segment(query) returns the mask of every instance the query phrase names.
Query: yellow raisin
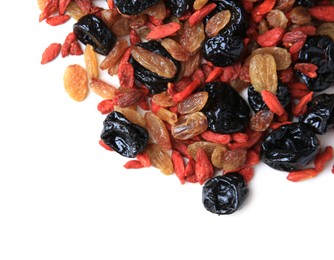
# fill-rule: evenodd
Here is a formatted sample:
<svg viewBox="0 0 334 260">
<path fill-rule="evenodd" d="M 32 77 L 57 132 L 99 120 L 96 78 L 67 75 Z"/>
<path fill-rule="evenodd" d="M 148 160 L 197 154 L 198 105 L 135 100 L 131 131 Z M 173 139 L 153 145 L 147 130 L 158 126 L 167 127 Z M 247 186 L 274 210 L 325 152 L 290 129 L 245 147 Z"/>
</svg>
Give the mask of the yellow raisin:
<svg viewBox="0 0 334 260">
<path fill-rule="evenodd" d="M 99 74 L 99 70 L 98 65 L 97 56 L 93 48 L 90 44 L 86 44 L 85 50 L 84 53 L 84 57 L 87 73 L 89 79 L 98 78 Z"/>
<path fill-rule="evenodd" d="M 70 97 L 76 101 L 83 101 L 86 97 L 88 93 L 88 82 L 87 73 L 85 69 L 79 65 L 75 64 L 68 66 L 65 71 L 63 81 L 64 79 L 64 86 L 65 90 L 69 95 Z"/>
<path fill-rule="evenodd" d="M 171 174 L 175 171 L 174 170 L 173 164 L 171 158 L 168 154 L 168 153 L 163 150 L 158 144 L 150 143 L 152 144 L 148 144 L 146 149 L 145 150 L 145 151 L 149 157 L 151 162 L 153 166 L 159 169 L 163 173 L 167 175 Z"/>
</svg>

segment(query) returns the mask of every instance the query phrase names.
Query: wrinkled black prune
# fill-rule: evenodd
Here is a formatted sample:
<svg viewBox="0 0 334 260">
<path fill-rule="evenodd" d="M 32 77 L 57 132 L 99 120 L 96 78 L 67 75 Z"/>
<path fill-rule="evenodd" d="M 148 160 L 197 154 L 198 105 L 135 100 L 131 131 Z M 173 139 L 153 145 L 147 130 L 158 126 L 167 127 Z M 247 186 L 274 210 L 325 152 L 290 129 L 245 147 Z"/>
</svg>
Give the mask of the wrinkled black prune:
<svg viewBox="0 0 334 260">
<path fill-rule="evenodd" d="M 186 13 L 192 6 L 194 2 L 194 0 L 166 0 L 165 2 L 167 7 L 169 7 L 174 15 L 177 17 L 179 17 Z"/>
<path fill-rule="evenodd" d="M 302 123 L 293 123 L 291 124 L 283 125 L 269 134 L 261 144 L 261 153 L 260 151 L 261 160 L 269 166 L 277 170 L 286 171 L 298 170 L 305 166 L 315 158 L 319 150 L 320 142 L 316 136 L 313 129 L 309 125 Z"/>
<path fill-rule="evenodd" d="M 268 109 L 267 105 L 264 102 L 262 98 L 260 93 L 256 91 L 252 85 L 251 84 L 248 88 L 248 101 L 249 105 L 254 112 L 258 112 L 260 110 L 264 109 Z M 279 81 L 278 84 L 277 91 L 277 95 L 278 99 L 284 108 L 286 108 L 290 103 L 290 96 L 289 91 L 287 85 L 286 85 Z"/>
<path fill-rule="evenodd" d="M 202 201 L 204 206 L 207 210 L 211 212 L 219 215 L 230 214 L 236 211 L 240 207 L 247 197 L 249 192 L 248 186 L 243 177 L 240 173 L 234 172 L 230 172 L 232 173 L 227 173 L 221 176 L 217 176 L 210 179 L 203 185 L 202 196 Z"/>
<path fill-rule="evenodd" d="M 305 7 L 310 8 L 314 6 L 314 0 L 297 0 L 296 3 L 297 5 Z"/>
<path fill-rule="evenodd" d="M 91 44 L 94 50 L 98 53 L 106 56 L 111 50 L 114 46 L 117 40 L 113 33 L 110 31 L 106 25 L 100 18 L 93 14 L 87 14 L 79 19 L 78 22 L 73 25 L 73 31 L 77 38 L 84 44 Z"/>
<path fill-rule="evenodd" d="M 230 36 L 237 35 L 241 37 L 246 37 L 246 33 L 248 26 L 247 24 L 246 13 L 240 1 L 236 0 L 235 1 L 227 0 L 215 0 L 211 2 L 217 3 L 217 7 L 205 18 L 205 23 L 214 15 L 219 12 L 225 10 L 229 10 L 231 14 L 230 20 L 226 25 L 219 33 L 220 34 L 226 36 Z"/>
<path fill-rule="evenodd" d="M 172 78 L 168 78 L 160 76 L 154 72 L 147 69 L 140 64 L 131 56 L 130 57 L 129 61 L 133 66 L 136 80 L 144 84 L 149 89 L 152 94 L 156 94 L 166 90 L 168 82 L 173 82 L 177 79 L 178 73 Z M 163 56 L 170 59 L 175 65 L 178 72 L 180 69 L 180 62 L 174 59 L 160 43 L 156 41 L 150 41 L 148 42 L 141 43 L 137 45 L 152 52 Z"/>
<path fill-rule="evenodd" d="M 227 36 L 217 35 L 206 40 L 202 48 L 203 58 L 208 61 L 212 62 L 216 66 L 221 66 L 221 67 L 233 65 L 240 59 L 243 52 L 244 48 L 243 38 L 239 36 Z"/>
<path fill-rule="evenodd" d="M 142 12 L 149 7 L 158 3 L 160 1 L 158 0 L 114 0 L 114 3 L 118 10 L 123 14 L 130 15 L 134 15 L 138 14 Z"/>
<path fill-rule="evenodd" d="M 206 84 L 203 90 L 208 92 L 209 97 L 207 102 L 202 111 L 206 116 L 208 121 L 208 126 L 211 131 L 218 133 L 231 133 L 243 131 L 248 124 L 249 120 L 250 109 L 246 101 L 230 86 L 224 83 L 220 82 Z"/>
<path fill-rule="evenodd" d="M 132 158 L 137 156 L 137 154 L 144 150 L 148 142 L 149 135 L 146 129 L 138 125 L 132 123 L 121 113 L 114 111 L 109 114 L 104 121 L 104 126 L 101 134 L 101 138 L 105 144 L 111 147 L 115 151 L 123 156 Z"/>
<path fill-rule="evenodd" d="M 325 93 L 315 97 L 312 101 L 308 103 L 306 113 L 302 115 L 299 119 L 299 121 L 307 124 L 311 125 L 318 134 L 322 134 L 326 133 L 329 129 L 334 127 L 334 94 L 325 94 Z"/>
<path fill-rule="evenodd" d="M 301 72 L 297 71 L 297 73 L 311 91 L 322 91 L 330 87 L 334 86 L 334 44 L 330 37 L 326 36 L 308 36 L 304 45 L 299 52 L 298 57 L 298 63 L 311 63 L 318 66 L 316 78 L 310 78 Z"/>
</svg>

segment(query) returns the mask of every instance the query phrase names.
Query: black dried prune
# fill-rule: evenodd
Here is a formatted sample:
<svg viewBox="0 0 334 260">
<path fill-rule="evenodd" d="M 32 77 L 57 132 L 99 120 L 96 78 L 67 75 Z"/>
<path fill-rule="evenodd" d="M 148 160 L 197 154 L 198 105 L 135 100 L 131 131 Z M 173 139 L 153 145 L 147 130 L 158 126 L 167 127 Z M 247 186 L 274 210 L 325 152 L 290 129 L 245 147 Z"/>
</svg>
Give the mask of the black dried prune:
<svg viewBox="0 0 334 260">
<path fill-rule="evenodd" d="M 246 33 L 248 26 L 247 24 L 246 13 L 240 1 L 236 0 L 235 1 L 227 0 L 215 0 L 211 2 L 217 3 L 217 7 L 204 19 L 205 23 L 214 15 L 219 12 L 225 10 L 229 10 L 231 14 L 230 20 L 222 30 L 220 30 L 219 34 L 225 36 L 230 36 L 237 35 L 241 37 L 246 37 Z"/>
<path fill-rule="evenodd" d="M 202 196 L 202 201 L 204 206 L 207 210 L 211 212 L 219 215 L 230 214 L 236 211 L 240 207 L 247 197 L 249 192 L 248 186 L 243 177 L 240 173 L 234 172 L 230 172 L 232 173 L 227 173 L 221 176 L 217 176 L 210 179 L 203 185 Z"/>
<path fill-rule="evenodd" d="M 142 83 L 149 89 L 152 94 L 156 94 L 161 92 L 167 89 L 167 85 L 169 82 L 173 82 L 177 79 L 178 73 L 172 78 L 168 78 L 160 76 L 158 74 L 147 69 L 140 64 L 130 55 L 129 61 L 133 66 L 136 80 Z M 175 65 L 178 72 L 180 69 L 180 62 L 174 59 L 170 54 L 159 42 L 155 41 L 150 41 L 148 42 L 144 42 L 137 45 L 141 47 L 154 53 L 158 54 L 167 58 L 171 60 Z"/>
<path fill-rule="evenodd" d="M 326 133 L 329 129 L 334 127 L 334 94 L 325 94 L 325 93 L 315 97 L 312 101 L 308 103 L 307 107 L 307 111 L 299 119 L 299 121 L 310 125 L 313 127 L 317 134 L 322 134 Z"/>
<path fill-rule="evenodd" d="M 254 112 L 258 112 L 260 110 L 265 109 L 269 110 L 267 106 L 264 102 L 262 98 L 260 93 L 256 91 L 252 85 L 251 84 L 248 88 L 248 101 L 249 105 Z M 276 94 L 278 99 L 284 108 L 286 108 L 290 103 L 290 96 L 288 86 L 279 81 L 278 83 L 277 92 Z"/>
<path fill-rule="evenodd" d="M 293 124 L 284 125 L 278 128 L 269 134 L 262 143 L 260 152 L 261 160 L 269 166 L 277 170 L 286 171 L 291 171 L 300 169 L 313 160 L 318 153 L 320 145 L 319 139 L 316 136 L 313 129 L 309 125 L 302 123 L 291 123 Z"/>
<path fill-rule="evenodd" d="M 160 1 L 158 0 L 114 0 L 114 3 L 120 13 L 128 15 L 136 15 L 142 12 L 149 7 L 158 3 Z"/>
<path fill-rule="evenodd" d="M 230 86 L 224 83 L 220 82 L 213 83 L 205 84 L 204 91 L 208 92 L 209 97 L 207 102 L 202 110 L 202 112 L 206 115 L 208 122 L 208 126 L 211 131 L 218 133 L 231 133 L 243 131 L 249 122 L 249 118 L 250 110 L 248 105 L 246 101 L 240 96 L 238 92 Z"/>
<path fill-rule="evenodd" d="M 206 40 L 202 48 L 203 58 L 212 63 L 216 66 L 220 66 L 223 67 L 232 65 L 236 63 L 240 59 L 243 52 L 244 48 L 243 38 L 239 36 L 227 36 L 217 35 Z"/>
<path fill-rule="evenodd" d="M 334 87 L 334 44 L 330 37 L 326 36 L 308 36 L 304 45 L 299 52 L 298 57 L 298 63 L 312 63 L 318 67 L 317 71 L 317 77 L 313 78 L 309 78 L 308 76 L 301 72 L 297 71 L 297 73 L 311 91 L 322 91 L 330 87 Z"/>
<path fill-rule="evenodd" d="M 166 0 L 165 2 L 167 7 L 169 7 L 174 15 L 177 17 L 179 17 L 186 13 L 192 6 L 194 2 L 194 0 Z"/>
<path fill-rule="evenodd" d="M 314 0 L 297 0 L 296 3 L 297 5 L 305 7 L 310 8 L 314 6 Z"/>
<path fill-rule="evenodd" d="M 110 31 L 106 25 L 100 18 L 93 14 L 87 14 L 79 19 L 78 22 L 73 25 L 73 31 L 77 38 L 84 44 L 91 44 L 94 50 L 98 53 L 106 56 L 111 50 L 114 46 L 117 40 L 113 33 Z"/>
<path fill-rule="evenodd" d="M 131 123 L 122 113 L 114 111 L 109 114 L 104 121 L 104 126 L 101 134 L 101 138 L 105 144 L 112 148 L 115 151 L 123 156 L 133 158 L 137 156 L 137 154 L 144 150 L 148 142 L 149 135 L 146 129 L 138 125 Z"/>
</svg>

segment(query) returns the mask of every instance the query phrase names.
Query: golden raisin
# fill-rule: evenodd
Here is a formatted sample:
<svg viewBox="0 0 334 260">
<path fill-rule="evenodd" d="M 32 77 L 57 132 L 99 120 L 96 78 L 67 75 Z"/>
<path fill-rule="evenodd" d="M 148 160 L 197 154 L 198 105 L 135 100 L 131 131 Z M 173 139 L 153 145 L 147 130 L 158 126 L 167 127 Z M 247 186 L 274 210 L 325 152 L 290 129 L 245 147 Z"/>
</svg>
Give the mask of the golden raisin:
<svg viewBox="0 0 334 260">
<path fill-rule="evenodd" d="M 174 170 L 173 164 L 171 158 L 168 154 L 168 153 L 163 150 L 158 144 L 150 143 L 152 144 L 148 144 L 146 149 L 145 150 L 150 160 L 152 165 L 157 168 L 163 173 L 167 175 L 171 174 L 175 171 Z"/>
<path fill-rule="evenodd" d="M 97 56 L 93 48 L 90 44 L 86 44 L 85 50 L 84 53 L 84 57 L 87 73 L 89 79 L 98 78 L 99 74 L 99 70 L 98 65 Z"/>
<path fill-rule="evenodd" d="M 88 82 L 87 73 L 85 69 L 79 65 L 75 64 L 74 65 L 70 65 L 66 68 L 63 79 L 64 81 L 64 86 L 65 90 L 69 95 L 70 97 L 76 101 L 83 101 L 86 97 L 88 93 Z"/>
<path fill-rule="evenodd" d="M 205 31 L 208 37 L 212 37 L 217 35 L 229 22 L 231 17 L 231 12 L 228 10 L 224 10 L 217 13 L 213 16 L 210 18 L 205 27 Z"/>
</svg>

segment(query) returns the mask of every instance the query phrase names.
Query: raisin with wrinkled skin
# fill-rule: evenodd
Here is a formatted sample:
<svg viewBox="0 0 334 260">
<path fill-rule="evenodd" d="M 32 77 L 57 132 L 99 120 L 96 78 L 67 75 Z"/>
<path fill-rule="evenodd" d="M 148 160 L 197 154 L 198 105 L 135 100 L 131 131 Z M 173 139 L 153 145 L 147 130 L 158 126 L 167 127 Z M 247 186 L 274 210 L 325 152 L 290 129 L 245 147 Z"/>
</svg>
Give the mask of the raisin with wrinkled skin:
<svg viewBox="0 0 334 260">
<path fill-rule="evenodd" d="M 210 179 L 203 185 L 202 196 L 202 201 L 205 208 L 209 211 L 216 214 L 221 215 L 231 214 L 235 212 L 243 203 L 249 194 L 249 190 L 246 182 L 241 174 L 236 172 L 232 172 L 223 175 L 214 177 Z"/>
<path fill-rule="evenodd" d="M 114 0 L 114 3 L 117 8 L 122 14 L 131 15 L 135 15 L 139 14 L 149 7 L 154 5 L 158 3 L 160 1 L 158 0 Z"/>
<path fill-rule="evenodd" d="M 293 123 L 291 124 L 281 126 L 269 134 L 261 144 L 261 153 L 260 151 L 261 160 L 269 166 L 277 170 L 288 171 L 298 170 L 306 166 L 309 162 L 313 161 L 316 155 L 318 154 L 320 146 L 320 142 L 313 129 L 309 125 L 302 123 Z"/>
<path fill-rule="evenodd" d="M 148 142 L 149 135 L 146 129 L 138 125 L 131 123 L 122 113 L 114 111 L 109 114 L 104 121 L 103 125 L 104 125 L 101 135 L 101 138 L 105 144 L 112 148 L 115 151 L 123 156 L 127 157 L 132 158 L 136 157 L 138 153 L 142 152 L 145 148 Z"/>
<path fill-rule="evenodd" d="M 320 36 L 311 36 L 307 37 L 305 44 L 299 52 L 298 57 L 298 63 L 312 63 L 318 67 L 317 71 L 317 77 L 313 78 L 310 78 L 301 72 L 297 71 L 296 73 L 300 76 L 307 86 L 311 91 L 322 91 L 330 87 L 334 87 L 334 43 L 329 36 L 322 35 Z"/>
<path fill-rule="evenodd" d="M 230 36 L 237 35 L 241 37 L 246 37 L 246 32 L 248 27 L 247 24 L 246 13 L 240 2 L 241 1 L 221 0 L 214 0 L 216 1 L 211 1 L 217 4 L 217 6 L 205 19 L 206 24 L 212 16 L 213 16 L 217 13 L 224 10 L 229 10 L 231 14 L 230 20 L 227 24 L 219 33 L 222 35 L 226 36 Z"/>
<path fill-rule="evenodd" d="M 219 66 L 223 67 L 232 65 L 236 63 L 240 59 L 243 52 L 244 48 L 243 38 L 239 36 L 226 36 L 219 35 L 212 37 L 205 41 L 202 49 L 203 57 L 208 61 L 212 62 L 215 66 Z"/>
<path fill-rule="evenodd" d="M 158 54 L 171 60 L 174 64 L 176 68 L 177 73 L 172 78 L 168 78 L 160 76 L 158 74 L 147 69 L 136 61 L 131 55 L 128 61 L 133 65 L 136 80 L 144 84 L 150 91 L 153 94 L 161 93 L 167 89 L 167 84 L 176 80 L 178 75 L 178 71 L 180 71 L 180 62 L 174 59 L 161 44 L 157 41 L 148 41 L 150 42 L 141 43 L 137 45 L 156 54 Z"/>
<path fill-rule="evenodd" d="M 302 115 L 299 119 L 299 121 L 310 125 L 313 127 L 317 134 L 324 134 L 330 129 L 334 128 L 334 94 L 325 94 L 325 93 L 315 97 L 312 101 L 308 103 L 306 113 Z"/>
<path fill-rule="evenodd" d="M 109 53 L 114 46 L 117 40 L 114 34 L 110 31 L 106 25 L 100 18 L 93 14 L 87 14 L 78 20 L 78 22 L 73 25 L 73 31 L 77 38 L 84 44 L 89 44 L 93 47 L 96 52 L 105 56 Z"/>
<path fill-rule="evenodd" d="M 204 91 L 208 92 L 209 96 L 208 100 L 202 111 L 206 115 L 208 122 L 208 126 L 211 131 L 218 133 L 231 133 L 243 131 L 249 122 L 249 117 L 250 109 L 246 101 L 230 86 L 224 83 L 220 82 L 213 83 L 209 83 L 204 87 Z"/>
<path fill-rule="evenodd" d="M 252 85 L 251 84 L 248 88 L 248 101 L 249 105 L 254 112 L 257 112 L 263 109 L 269 110 L 267 109 L 269 109 L 263 100 L 260 93 L 256 91 Z M 286 84 L 281 83 L 279 80 L 276 94 L 278 99 L 284 108 L 287 108 L 290 103 L 290 97 L 289 90 Z"/>
<path fill-rule="evenodd" d="M 193 4 L 194 0 L 166 0 L 166 4 L 168 8 L 169 7 L 174 15 L 177 17 L 179 17 L 186 13 L 190 8 Z"/>
</svg>

